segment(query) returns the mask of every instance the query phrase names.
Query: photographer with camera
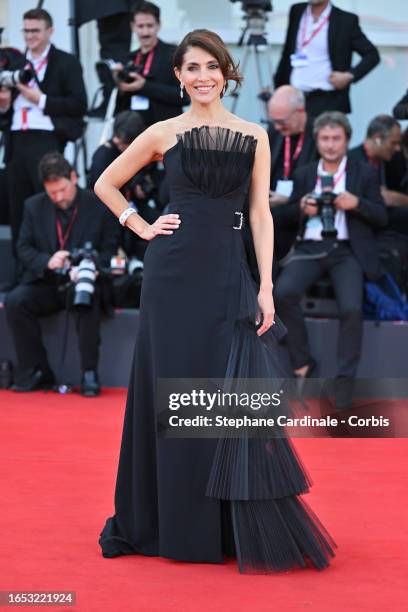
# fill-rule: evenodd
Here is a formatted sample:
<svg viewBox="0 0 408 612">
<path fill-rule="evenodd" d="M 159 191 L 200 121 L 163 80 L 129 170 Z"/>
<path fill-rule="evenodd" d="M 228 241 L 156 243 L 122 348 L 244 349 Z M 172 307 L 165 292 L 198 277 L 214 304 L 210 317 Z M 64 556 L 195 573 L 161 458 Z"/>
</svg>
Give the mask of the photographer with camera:
<svg viewBox="0 0 408 612">
<path fill-rule="evenodd" d="M 184 92 L 180 92 L 180 84 L 175 76 L 172 66 L 172 58 L 175 50 L 174 46 L 163 42 L 157 37 L 160 29 L 160 8 L 151 2 L 140 2 L 134 7 L 131 28 L 138 38 L 140 43 L 140 48 L 129 55 L 128 61 L 122 69 L 116 73 L 116 77 L 119 93 L 116 111 L 129 110 L 135 110 L 140 113 L 147 127 L 158 121 L 162 121 L 178 115 L 182 112 L 182 106 L 190 103 Z"/>
<path fill-rule="evenodd" d="M 97 149 L 93 155 L 88 186 L 92 190 L 100 175 L 131 143 L 135 138 L 145 130 L 145 126 L 138 112 L 134 111 L 123 111 L 116 116 L 114 121 L 112 138 Z M 153 223 L 160 216 L 162 207 L 159 196 L 160 185 L 163 180 L 164 172 L 158 169 L 157 164 L 153 163 L 145 167 L 123 186 L 121 191 L 126 199 L 149 224 Z M 142 260 L 148 243 L 134 234 L 123 229 L 120 244 L 128 256 L 135 256 Z"/>
<path fill-rule="evenodd" d="M 310 353 L 307 333 L 300 304 L 305 293 L 324 273 L 328 273 L 333 285 L 339 312 L 339 327 L 337 361 L 336 407 L 343 410 L 351 405 L 352 383 L 357 371 L 361 348 L 363 323 L 362 317 L 363 275 L 371 279 L 377 278 L 380 272 L 375 234 L 376 230 L 385 226 L 387 222 L 387 214 L 375 172 L 369 165 L 359 161 L 349 159 L 347 152 L 351 133 L 351 126 L 346 116 L 339 111 L 325 112 L 314 121 L 314 133 L 320 160 L 300 168 L 295 172 L 293 193 L 289 204 L 292 223 L 298 224 L 299 229 L 296 244 L 286 258 L 284 269 L 278 278 L 274 295 L 278 313 L 288 329 L 287 342 L 294 372 L 299 377 L 312 376 L 316 365 Z"/>
<path fill-rule="evenodd" d="M 45 191 L 28 199 L 25 205 L 24 216 L 17 248 L 19 260 L 24 269 L 21 284 L 6 295 L 6 315 L 14 340 L 20 374 L 14 389 L 20 392 L 52 387 L 55 381 L 41 338 L 41 331 L 38 318 L 61 310 L 73 304 L 75 320 L 78 333 L 82 372 L 81 393 L 86 396 L 95 396 L 100 392 L 100 387 L 97 375 L 101 302 L 101 270 L 109 268 L 111 256 L 117 251 L 117 233 L 115 219 L 100 203 L 93 192 L 80 189 L 77 185 L 77 177 L 68 161 L 58 151 L 44 155 L 39 165 L 39 175 Z"/>
<path fill-rule="evenodd" d="M 23 31 L 27 49 L 24 63 L 27 70 L 31 71 L 31 77 L 28 82 L 17 82 L 14 88 L 2 89 L 0 97 L 0 111 L 8 120 L 6 155 L 9 183 L 10 220 L 14 250 L 15 248 L 22 219 L 24 201 L 30 196 L 40 191 L 42 187 L 38 179 L 38 162 L 46 152 L 54 150 L 63 150 L 67 141 L 79 138 L 83 129 L 83 116 L 86 111 L 86 95 L 81 66 L 76 57 L 54 47 L 51 43 L 53 31 L 53 21 L 49 13 L 43 9 L 32 9 L 23 14 Z"/>
</svg>

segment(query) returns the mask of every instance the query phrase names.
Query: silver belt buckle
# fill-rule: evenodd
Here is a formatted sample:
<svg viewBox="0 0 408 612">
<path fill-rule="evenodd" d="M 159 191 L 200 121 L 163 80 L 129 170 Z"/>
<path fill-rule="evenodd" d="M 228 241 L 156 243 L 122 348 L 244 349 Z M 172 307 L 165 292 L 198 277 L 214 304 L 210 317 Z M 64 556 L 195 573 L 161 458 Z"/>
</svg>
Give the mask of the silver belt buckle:
<svg viewBox="0 0 408 612">
<path fill-rule="evenodd" d="M 243 223 L 243 213 L 241 212 L 235 211 L 234 213 L 235 215 L 239 215 L 240 219 L 239 222 L 239 226 L 233 226 L 233 229 L 240 230 L 242 229 Z"/>
</svg>

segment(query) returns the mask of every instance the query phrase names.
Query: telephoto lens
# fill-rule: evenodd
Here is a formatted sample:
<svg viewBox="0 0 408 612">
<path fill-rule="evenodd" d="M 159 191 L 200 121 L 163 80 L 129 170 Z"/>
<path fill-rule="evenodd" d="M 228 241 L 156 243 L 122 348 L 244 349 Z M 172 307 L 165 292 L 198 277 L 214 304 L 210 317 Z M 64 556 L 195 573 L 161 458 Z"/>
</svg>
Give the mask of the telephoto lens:
<svg viewBox="0 0 408 612">
<path fill-rule="evenodd" d="M 96 271 L 96 265 L 92 259 L 85 257 L 79 263 L 77 274 L 77 279 L 75 285 L 73 306 L 91 306 L 93 295 L 95 291 Z"/>
</svg>

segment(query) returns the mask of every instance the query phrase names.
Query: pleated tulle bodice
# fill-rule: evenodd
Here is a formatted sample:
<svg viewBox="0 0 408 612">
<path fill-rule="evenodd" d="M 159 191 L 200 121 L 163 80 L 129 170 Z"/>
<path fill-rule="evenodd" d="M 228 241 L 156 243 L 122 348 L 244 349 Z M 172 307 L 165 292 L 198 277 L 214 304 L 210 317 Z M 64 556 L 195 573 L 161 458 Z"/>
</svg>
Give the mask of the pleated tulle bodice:
<svg viewBox="0 0 408 612">
<path fill-rule="evenodd" d="M 243 201 L 247 193 L 254 160 L 257 141 L 254 136 L 222 127 L 202 126 L 177 134 L 177 143 L 164 154 L 164 160 L 170 192 L 170 202 L 176 202 L 181 198 L 195 196 L 209 198 L 228 198 L 233 195 Z"/>
</svg>

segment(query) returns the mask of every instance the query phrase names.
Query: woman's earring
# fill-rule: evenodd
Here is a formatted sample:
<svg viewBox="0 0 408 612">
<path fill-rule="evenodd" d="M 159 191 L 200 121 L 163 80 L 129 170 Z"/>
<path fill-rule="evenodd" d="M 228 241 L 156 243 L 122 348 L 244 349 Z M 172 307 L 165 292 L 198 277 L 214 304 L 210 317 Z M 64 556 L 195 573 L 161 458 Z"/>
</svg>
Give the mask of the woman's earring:
<svg viewBox="0 0 408 612">
<path fill-rule="evenodd" d="M 184 86 L 182 82 L 180 82 L 180 98 L 183 99 L 183 90 Z"/>
<path fill-rule="evenodd" d="M 221 92 L 221 97 L 223 97 L 225 95 L 227 87 L 227 82 L 225 82 Z"/>
</svg>

